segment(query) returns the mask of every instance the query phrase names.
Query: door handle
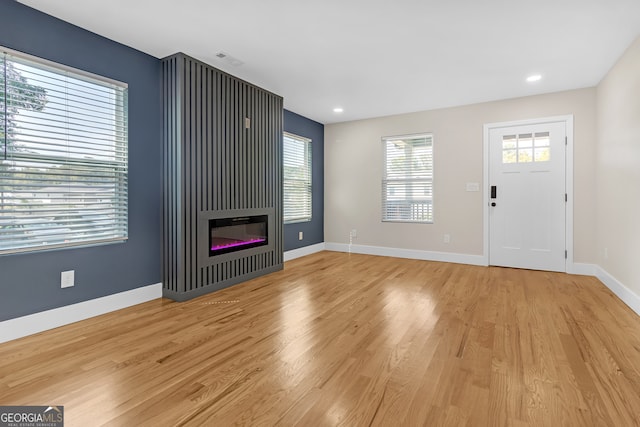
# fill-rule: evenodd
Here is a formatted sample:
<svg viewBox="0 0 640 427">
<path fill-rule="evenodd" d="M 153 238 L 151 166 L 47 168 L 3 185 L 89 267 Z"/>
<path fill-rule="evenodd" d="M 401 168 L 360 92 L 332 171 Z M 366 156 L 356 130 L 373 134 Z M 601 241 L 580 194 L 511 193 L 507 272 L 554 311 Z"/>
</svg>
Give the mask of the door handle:
<svg viewBox="0 0 640 427">
<path fill-rule="evenodd" d="M 492 187 L 491 185 L 491 198 L 493 199 L 497 198 L 497 186 L 493 185 Z"/>
</svg>

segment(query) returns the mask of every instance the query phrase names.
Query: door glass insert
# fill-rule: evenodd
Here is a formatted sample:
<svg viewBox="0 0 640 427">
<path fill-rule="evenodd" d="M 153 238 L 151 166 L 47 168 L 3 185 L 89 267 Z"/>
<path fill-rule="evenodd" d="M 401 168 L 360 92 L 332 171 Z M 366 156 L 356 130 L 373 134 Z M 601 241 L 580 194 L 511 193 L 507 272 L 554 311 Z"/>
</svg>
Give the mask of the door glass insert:
<svg viewBox="0 0 640 427">
<path fill-rule="evenodd" d="M 534 134 L 530 133 L 515 135 L 507 135 L 503 136 L 502 145 L 502 164 L 517 163 L 545 162 L 550 160 L 550 139 L 549 132 L 539 132 Z"/>
<path fill-rule="evenodd" d="M 549 132 L 545 132 L 541 133 L 535 133 L 534 152 L 534 161 L 539 162 L 550 161 L 550 141 Z"/>
</svg>

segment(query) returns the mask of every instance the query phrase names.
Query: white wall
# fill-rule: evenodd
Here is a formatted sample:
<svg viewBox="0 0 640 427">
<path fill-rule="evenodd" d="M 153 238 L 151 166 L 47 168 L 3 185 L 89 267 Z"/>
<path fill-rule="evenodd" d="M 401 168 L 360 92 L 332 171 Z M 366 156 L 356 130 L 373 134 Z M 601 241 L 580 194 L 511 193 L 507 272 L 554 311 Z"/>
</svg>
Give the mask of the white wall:
<svg viewBox="0 0 640 427">
<path fill-rule="evenodd" d="M 598 264 L 608 273 L 636 294 L 640 296 L 640 39 L 638 37 L 597 87 L 597 109 L 598 131 L 597 158 L 597 242 Z M 604 256 L 606 247 L 608 254 Z"/>
<path fill-rule="evenodd" d="M 483 255 L 483 219 L 482 192 L 465 192 L 466 182 L 479 182 L 483 192 L 483 125 L 489 123 L 574 114 L 574 180 L 575 184 L 574 215 L 574 262 L 591 263 L 596 262 L 595 199 L 596 103 L 596 89 L 591 88 L 578 90 L 436 110 L 328 125 L 325 128 L 325 241 L 329 243 L 348 243 L 350 229 L 358 229 L 354 244 L 427 251 L 448 252 L 459 254 Z M 381 181 L 383 164 L 381 137 L 415 133 L 432 132 L 434 136 L 434 224 L 381 223 Z M 450 244 L 442 243 L 445 232 L 451 236 Z"/>
</svg>

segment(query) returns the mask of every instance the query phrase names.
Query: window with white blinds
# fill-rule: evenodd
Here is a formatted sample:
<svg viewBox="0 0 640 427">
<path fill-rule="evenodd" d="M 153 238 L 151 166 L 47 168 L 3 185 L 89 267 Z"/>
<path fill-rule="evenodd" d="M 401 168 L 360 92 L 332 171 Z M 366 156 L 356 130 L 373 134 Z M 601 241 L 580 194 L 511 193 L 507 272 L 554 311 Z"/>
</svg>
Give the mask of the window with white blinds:
<svg viewBox="0 0 640 427">
<path fill-rule="evenodd" d="M 383 138 L 384 160 L 384 176 L 382 182 L 382 221 L 433 223 L 433 138 L 431 134 L 422 134 L 417 135 L 390 137 Z"/>
<path fill-rule="evenodd" d="M 128 145 L 127 136 L 127 85 L 0 48 L 0 254 L 127 240 L 128 211 L 127 192 Z"/>
<path fill-rule="evenodd" d="M 283 175 L 284 189 L 283 193 L 284 201 L 284 222 L 287 223 L 310 221 L 312 217 L 312 186 L 311 163 L 312 159 L 311 154 L 311 139 L 302 137 L 285 132 L 283 140 Z"/>
</svg>

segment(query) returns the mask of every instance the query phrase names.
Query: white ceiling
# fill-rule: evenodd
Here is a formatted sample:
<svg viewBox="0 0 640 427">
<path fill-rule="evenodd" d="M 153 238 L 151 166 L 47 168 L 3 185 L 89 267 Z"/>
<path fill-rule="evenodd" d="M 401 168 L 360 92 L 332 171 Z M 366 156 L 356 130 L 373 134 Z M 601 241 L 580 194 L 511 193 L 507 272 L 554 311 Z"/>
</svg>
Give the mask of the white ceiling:
<svg viewBox="0 0 640 427">
<path fill-rule="evenodd" d="M 595 86 L 640 32 L 640 0 L 316 0 L 20 0 L 25 4 L 109 38 L 161 58 L 180 51 L 285 97 L 285 108 L 322 123 L 331 123 L 586 87 Z M 222 51 L 243 62 L 241 66 L 234 66 L 214 55 Z M 525 76 L 538 72 L 545 77 L 536 84 L 525 83 Z M 345 108 L 341 115 L 331 111 L 338 106 Z"/>
</svg>

